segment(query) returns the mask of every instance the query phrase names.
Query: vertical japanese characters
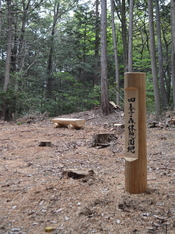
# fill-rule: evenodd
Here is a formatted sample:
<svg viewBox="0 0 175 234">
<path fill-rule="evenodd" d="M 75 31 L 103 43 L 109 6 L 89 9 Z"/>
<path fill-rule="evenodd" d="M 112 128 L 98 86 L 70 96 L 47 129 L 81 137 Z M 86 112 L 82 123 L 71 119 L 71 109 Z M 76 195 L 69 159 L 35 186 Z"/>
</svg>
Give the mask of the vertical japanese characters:
<svg viewBox="0 0 175 234">
<path fill-rule="evenodd" d="M 146 77 L 145 73 L 139 72 L 126 72 L 124 77 L 125 97 L 125 187 L 126 191 L 133 194 L 142 193 L 146 191 L 147 187 L 147 166 L 146 143 Z"/>
<path fill-rule="evenodd" d="M 134 103 L 136 102 L 136 98 L 134 97 L 128 99 L 128 118 L 129 116 L 128 123 L 128 143 L 127 152 L 129 152 L 133 154 L 135 153 L 136 147 L 135 143 L 136 141 L 136 123 L 134 119 L 135 114 L 134 116 L 136 110 L 135 107 Z"/>
</svg>

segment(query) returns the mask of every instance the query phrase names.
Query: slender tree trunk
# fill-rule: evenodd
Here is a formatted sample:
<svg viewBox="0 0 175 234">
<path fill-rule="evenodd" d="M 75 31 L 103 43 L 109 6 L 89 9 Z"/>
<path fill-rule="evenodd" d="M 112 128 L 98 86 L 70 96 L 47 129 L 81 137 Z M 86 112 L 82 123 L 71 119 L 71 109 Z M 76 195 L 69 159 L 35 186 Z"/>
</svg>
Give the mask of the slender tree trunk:
<svg viewBox="0 0 175 234">
<path fill-rule="evenodd" d="M 122 33 L 123 50 L 123 60 L 124 70 L 125 72 L 128 71 L 128 35 L 127 30 L 126 13 L 126 7 L 125 0 L 114 0 L 115 4 L 115 8 L 118 15 L 118 17 L 121 23 Z"/>
<path fill-rule="evenodd" d="M 7 0 L 7 19 L 8 25 L 7 42 L 7 53 L 5 67 L 5 71 L 4 82 L 3 91 L 6 92 L 7 92 L 9 83 L 10 81 L 10 67 L 11 63 L 12 45 L 12 10 L 11 8 L 12 2 L 11 0 Z M 4 120 L 8 120 L 10 114 L 9 113 L 9 107 L 8 109 L 6 98 L 4 98 L 2 105 L 2 115 L 4 119 Z"/>
<path fill-rule="evenodd" d="M 54 39 L 56 27 L 56 24 L 58 19 L 60 3 L 58 2 L 59 3 L 55 3 L 54 10 L 54 15 L 52 29 L 51 34 L 51 38 L 49 54 L 48 58 L 47 69 L 47 84 L 46 97 L 49 98 L 51 97 L 52 87 L 51 88 L 52 82 L 52 63 L 53 53 Z"/>
<path fill-rule="evenodd" d="M 8 26 L 7 43 L 7 53 L 5 69 L 5 76 L 3 90 L 5 92 L 7 92 L 8 85 L 10 80 L 10 65 L 11 61 L 12 47 L 12 15 L 11 4 L 11 0 L 7 0 L 8 16 Z"/>
<path fill-rule="evenodd" d="M 23 0 L 22 5 L 23 7 L 22 12 L 23 10 L 22 20 L 21 24 L 22 23 L 20 31 L 22 32 L 20 32 L 19 43 L 18 41 L 19 45 L 18 57 L 18 61 L 17 68 L 18 66 L 18 71 L 21 71 L 24 65 L 25 51 L 25 45 L 24 38 L 26 27 L 27 16 L 30 2 L 30 0 L 29 0 L 26 5 L 26 1 L 24 0 Z"/>
<path fill-rule="evenodd" d="M 162 49 L 161 32 L 160 22 L 159 5 L 159 0 L 156 0 L 156 20 L 157 32 L 158 48 L 158 56 L 159 68 L 159 72 L 160 86 L 161 94 L 162 100 L 161 98 L 163 108 L 167 108 L 168 104 L 166 91 L 165 88 L 164 76 L 163 63 L 163 54 Z"/>
<path fill-rule="evenodd" d="M 133 52 L 132 43 L 133 45 L 133 14 L 134 0 L 130 0 L 129 20 L 129 41 L 128 45 L 129 43 L 128 48 L 128 72 L 132 72 L 133 66 L 132 62 Z"/>
<path fill-rule="evenodd" d="M 100 24 L 99 19 L 99 0 L 96 0 L 95 5 L 96 5 L 95 14 L 96 18 L 95 33 L 95 57 L 98 57 L 99 55 L 99 47 L 100 39 L 99 35 L 100 33 L 99 22 Z"/>
<path fill-rule="evenodd" d="M 52 27 L 51 34 L 51 38 L 49 47 L 49 54 L 47 64 L 47 69 L 46 74 L 47 72 L 46 87 L 46 96 L 47 98 L 51 98 L 52 91 L 53 71 L 53 63 L 54 45 L 55 35 L 57 22 L 60 17 L 61 19 L 61 16 L 69 11 L 73 8 L 73 6 L 72 4 L 65 6 L 59 0 L 55 0 L 54 2 L 53 17 Z M 44 0 L 40 0 L 41 3 Z"/>
<path fill-rule="evenodd" d="M 173 108 L 175 111 L 175 50 L 174 46 L 172 46 L 171 59 L 171 77 L 173 89 Z"/>
<path fill-rule="evenodd" d="M 116 87 L 116 91 L 117 89 L 116 96 L 116 103 L 118 106 L 120 102 L 119 89 L 119 74 L 118 59 L 117 47 L 116 40 L 117 42 L 116 35 L 115 25 L 114 18 L 114 4 L 113 0 L 111 0 L 111 13 L 112 23 L 112 27 L 113 43 L 114 53 L 115 67 L 115 71 Z"/>
<path fill-rule="evenodd" d="M 122 0 L 122 33 L 123 47 L 123 51 L 124 65 L 125 71 L 128 71 L 128 42 L 127 38 L 128 38 L 127 30 L 126 15 L 126 9 L 125 0 Z"/>
<path fill-rule="evenodd" d="M 175 111 L 175 0 L 171 0 L 171 25 L 172 41 L 172 54 L 171 59 L 172 63 L 171 61 L 172 65 L 171 63 L 172 67 L 172 76 L 173 92 L 173 107 Z"/>
<path fill-rule="evenodd" d="M 107 67 L 107 5 L 106 0 L 101 0 L 101 104 L 102 112 L 104 115 L 108 115 L 109 113 L 109 105 L 108 90 L 108 86 Z"/>
<path fill-rule="evenodd" d="M 14 23 L 13 32 L 13 43 L 12 54 L 11 61 L 12 65 L 11 69 L 13 73 L 18 72 L 18 76 L 23 75 L 26 70 L 24 72 L 26 53 L 26 46 L 27 48 L 26 39 L 26 26 L 29 18 L 29 20 L 30 20 L 33 10 L 34 12 L 37 7 L 39 7 L 43 0 L 37 1 L 33 5 L 31 1 L 32 0 L 21 0 L 20 4 L 19 4 L 17 0 L 12 3 L 17 7 L 18 7 L 18 3 L 21 10 L 19 14 L 19 11 L 14 11 L 13 16 L 13 25 Z M 22 85 L 22 80 L 16 79 L 14 82 L 15 87 L 15 91 L 18 91 L 20 85 Z M 21 16 L 21 22 L 18 21 L 20 16 Z"/>
<path fill-rule="evenodd" d="M 95 14 L 96 16 L 95 34 L 95 68 L 94 81 L 94 85 L 97 84 L 99 84 L 99 72 L 100 74 L 99 67 L 99 55 L 100 39 L 100 27 L 99 12 L 99 0 L 96 0 L 95 4 L 96 6 Z"/>
<path fill-rule="evenodd" d="M 53 47 L 51 43 L 51 46 L 49 52 L 48 62 L 47 67 L 47 95 L 46 93 L 47 98 L 50 98 L 51 96 L 52 87 L 51 89 L 52 80 L 52 63 L 53 51 Z M 51 42 L 52 44 L 54 41 L 52 37 Z"/>
<path fill-rule="evenodd" d="M 12 58 L 13 72 L 20 72 L 17 74 L 21 75 L 19 73 L 22 73 L 24 65 L 25 55 L 26 54 L 25 47 L 25 35 L 27 19 L 28 9 L 29 11 L 30 0 L 27 2 L 24 0 L 21 2 L 22 6 L 22 18 L 20 32 L 19 38 L 17 35 L 18 35 L 17 31 L 18 25 L 15 25 L 15 26 L 14 45 L 12 51 Z M 15 82 L 15 91 L 17 92 L 19 88 L 21 81 L 18 79 L 16 79 Z M 17 15 L 16 16 L 17 18 Z"/>
<path fill-rule="evenodd" d="M 1 0 L 0 1 L 0 34 L 1 36 L 1 31 L 2 25 L 1 27 L 2 21 L 2 8 L 1 10 L 2 7 Z"/>
<path fill-rule="evenodd" d="M 162 36 L 164 44 L 164 48 L 165 52 L 163 57 L 163 61 L 164 60 L 166 65 L 164 73 L 165 76 L 164 77 L 165 86 L 166 86 L 167 101 L 168 105 L 170 102 L 172 86 L 172 76 L 171 71 L 172 73 L 171 64 L 171 59 L 169 55 L 170 46 L 171 46 L 172 44 L 171 42 L 171 45 L 169 43 L 169 39 L 168 42 L 166 37 L 167 33 L 167 30 L 162 30 Z"/>
<path fill-rule="evenodd" d="M 158 78 L 156 62 L 156 55 L 155 44 L 155 40 L 154 35 L 155 37 L 154 30 L 153 13 L 153 5 L 152 0 L 148 0 L 148 7 L 149 19 L 149 23 L 150 41 L 150 48 L 151 62 L 152 72 L 153 80 L 154 92 L 155 104 L 155 108 L 156 120 L 158 120 L 160 116 L 160 100 L 159 93 Z"/>
<path fill-rule="evenodd" d="M 86 60 L 86 47 L 87 33 L 87 24 L 85 23 L 84 27 L 83 43 L 83 61 L 85 64 Z M 86 14 L 85 22 L 86 22 L 87 22 L 87 16 Z"/>
</svg>

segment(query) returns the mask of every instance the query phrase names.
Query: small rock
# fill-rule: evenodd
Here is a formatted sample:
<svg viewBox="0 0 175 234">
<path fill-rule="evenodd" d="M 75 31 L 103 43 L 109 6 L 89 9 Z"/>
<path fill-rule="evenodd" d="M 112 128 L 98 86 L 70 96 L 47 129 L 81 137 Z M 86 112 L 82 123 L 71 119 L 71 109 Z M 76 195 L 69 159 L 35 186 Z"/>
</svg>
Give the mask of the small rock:
<svg viewBox="0 0 175 234">
<path fill-rule="evenodd" d="M 32 224 L 34 226 L 39 224 L 37 222 Z"/>
<path fill-rule="evenodd" d="M 50 223 L 55 224 L 58 222 L 56 221 L 50 221 Z"/>
<path fill-rule="evenodd" d="M 117 224 L 120 224 L 121 222 L 118 218 L 116 221 Z"/>
<path fill-rule="evenodd" d="M 58 213 L 62 211 L 64 209 L 61 208 L 57 210 L 56 209 L 55 213 Z"/>
<path fill-rule="evenodd" d="M 143 216 L 150 216 L 150 214 L 148 213 L 142 213 Z"/>
<path fill-rule="evenodd" d="M 22 230 L 19 228 L 14 228 L 10 230 L 13 232 L 18 232 Z"/>
<path fill-rule="evenodd" d="M 28 215 L 31 215 L 35 213 L 35 211 L 34 210 L 30 210 L 28 213 Z"/>
<path fill-rule="evenodd" d="M 44 201 L 43 199 L 39 204 L 39 205 L 43 205 Z"/>
<path fill-rule="evenodd" d="M 153 231 L 154 229 L 154 227 L 146 227 L 147 230 Z"/>
</svg>

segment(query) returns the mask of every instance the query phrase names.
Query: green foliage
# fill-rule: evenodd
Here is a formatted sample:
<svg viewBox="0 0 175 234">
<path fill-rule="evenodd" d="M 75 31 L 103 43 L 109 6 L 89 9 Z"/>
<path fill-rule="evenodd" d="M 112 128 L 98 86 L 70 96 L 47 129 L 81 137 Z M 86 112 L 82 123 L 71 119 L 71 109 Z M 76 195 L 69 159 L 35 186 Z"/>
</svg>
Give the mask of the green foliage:
<svg viewBox="0 0 175 234">
<path fill-rule="evenodd" d="M 146 91 L 146 101 L 147 111 L 151 113 L 153 113 L 155 108 L 154 92 L 154 89 L 152 81 L 151 83 L 150 80 L 151 77 L 148 76 L 147 80 Z"/>
<path fill-rule="evenodd" d="M 100 95 L 99 91 L 99 87 L 94 87 L 94 89 L 91 88 L 93 87 L 88 86 L 88 84 L 84 86 L 82 83 L 74 82 L 71 80 L 72 84 L 71 85 L 71 90 L 70 92 L 70 87 L 68 90 L 54 91 L 52 93 L 53 96 L 52 99 L 44 99 L 42 103 L 42 107 L 40 110 L 41 112 L 48 111 L 50 115 L 50 116 L 54 116 L 64 114 L 75 112 L 84 111 L 92 108 L 99 104 L 99 95 Z"/>
<path fill-rule="evenodd" d="M 5 105 L 13 113 L 17 116 L 26 114 L 30 111 L 48 112 L 53 116 L 90 109 L 100 104 L 101 90 L 100 91 L 100 43 L 99 39 L 100 33 L 100 16 L 96 15 L 94 5 L 90 3 L 82 3 L 77 5 L 77 1 L 70 0 L 66 1 L 59 1 L 55 0 L 47 1 L 38 1 L 29 4 L 28 10 L 24 10 L 25 1 L 15 1 L 13 4 L 13 13 L 12 17 L 13 31 L 12 56 L 10 82 L 7 93 L 2 92 L 3 87 L 5 70 L 7 43 L 7 10 L 6 1 L 2 1 L 1 33 L 0 42 L 1 55 L 0 56 L 0 64 L 1 68 L 0 73 L 0 110 Z M 135 1 L 134 15 L 133 48 L 133 72 L 145 72 L 147 77 L 147 107 L 148 111 L 154 111 L 154 95 L 151 75 L 151 62 L 149 50 L 149 33 L 148 24 L 147 1 Z M 169 3 L 164 1 L 160 1 L 161 22 L 165 80 L 170 103 L 172 99 L 171 68 L 170 64 L 171 52 L 170 11 Z M 107 36 L 109 91 L 109 99 L 115 102 L 116 96 L 115 71 L 110 12 L 107 17 L 108 23 Z M 121 100 L 124 95 L 123 89 L 124 65 L 123 52 L 122 25 L 118 16 L 121 16 L 121 8 L 117 6 L 116 22 L 117 44 L 119 66 L 120 84 L 119 83 Z M 47 92 L 48 78 L 51 80 L 51 94 L 48 99 Z M 56 25 L 54 25 L 56 6 L 58 7 L 58 11 Z M 126 2 L 126 20 L 128 23 L 128 2 Z M 49 58 L 51 66 L 48 75 L 48 70 Z M 97 46 L 99 47 L 98 53 L 96 54 Z M 56 28 L 53 34 L 53 27 Z"/>
</svg>

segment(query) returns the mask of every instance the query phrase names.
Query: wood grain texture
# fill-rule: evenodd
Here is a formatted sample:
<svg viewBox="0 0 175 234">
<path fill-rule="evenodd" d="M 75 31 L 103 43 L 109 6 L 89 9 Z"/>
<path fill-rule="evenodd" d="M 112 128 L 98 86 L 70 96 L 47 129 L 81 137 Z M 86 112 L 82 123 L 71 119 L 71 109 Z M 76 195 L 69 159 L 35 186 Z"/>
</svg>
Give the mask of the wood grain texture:
<svg viewBox="0 0 175 234">
<path fill-rule="evenodd" d="M 125 187 L 126 191 L 134 194 L 141 193 L 145 192 L 147 188 L 147 164 L 146 141 L 146 87 L 146 78 L 145 73 L 141 73 L 127 72 L 124 76 L 125 98 L 125 126 L 128 126 L 128 98 L 127 100 L 128 95 L 126 94 L 130 88 L 135 88 L 137 91 L 137 103 L 136 118 L 134 121 L 138 123 L 134 126 L 137 132 L 136 138 L 137 137 L 136 141 L 138 145 L 137 146 L 137 151 L 138 155 L 136 155 L 135 159 L 130 158 L 126 157 L 125 164 Z M 128 146 L 127 148 L 128 140 L 128 127 L 125 127 L 125 136 L 127 135 L 126 139 L 127 141 L 125 145 L 125 157 L 128 153 Z"/>
<path fill-rule="evenodd" d="M 52 119 L 52 122 L 57 124 L 61 126 L 65 126 L 68 125 L 66 126 L 70 125 L 68 126 L 72 125 L 76 128 L 80 128 L 84 126 L 85 122 L 85 119 L 77 119 L 61 118 L 56 118 Z"/>
</svg>

